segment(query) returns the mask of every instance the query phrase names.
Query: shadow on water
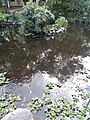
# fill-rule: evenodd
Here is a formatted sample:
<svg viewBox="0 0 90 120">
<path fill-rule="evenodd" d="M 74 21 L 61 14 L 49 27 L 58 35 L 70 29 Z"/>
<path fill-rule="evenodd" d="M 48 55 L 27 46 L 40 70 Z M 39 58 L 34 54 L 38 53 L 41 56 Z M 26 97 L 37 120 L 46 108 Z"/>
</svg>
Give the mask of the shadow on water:
<svg viewBox="0 0 90 120">
<path fill-rule="evenodd" d="M 31 41 L 29 37 L 24 44 L 19 44 L 21 43 L 14 42 L 14 44 L 6 43 L 0 43 L 0 71 L 7 71 L 7 77 L 8 77 L 12 80 L 9 85 L 5 86 L 1 86 L 3 87 L 3 91 L 1 92 L 7 91 L 7 93 L 13 93 L 18 94 L 22 96 L 22 101 L 16 106 L 21 107 L 25 107 L 25 106 L 31 99 L 31 98 L 36 96 L 41 97 L 46 84 L 49 81 L 56 83 L 55 82 L 59 81 L 63 83 L 64 83 L 69 79 L 72 77 L 76 70 L 84 69 L 85 68 L 90 70 L 90 69 L 87 64 L 87 57 L 89 62 L 90 60 L 90 35 L 88 30 L 87 29 L 85 30 L 83 26 L 78 26 L 74 25 L 76 26 L 69 27 L 68 31 L 65 32 L 60 35 L 56 35 L 54 39 L 51 39 L 46 36 L 44 37 L 39 38 L 33 37 Z M 43 109 L 41 113 L 41 110 L 38 114 L 44 119 L 44 113 Z M 66 96 L 68 95 L 66 93 L 62 93 L 59 97 Z M 56 95 L 52 95 L 52 97 L 56 97 Z"/>
</svg>

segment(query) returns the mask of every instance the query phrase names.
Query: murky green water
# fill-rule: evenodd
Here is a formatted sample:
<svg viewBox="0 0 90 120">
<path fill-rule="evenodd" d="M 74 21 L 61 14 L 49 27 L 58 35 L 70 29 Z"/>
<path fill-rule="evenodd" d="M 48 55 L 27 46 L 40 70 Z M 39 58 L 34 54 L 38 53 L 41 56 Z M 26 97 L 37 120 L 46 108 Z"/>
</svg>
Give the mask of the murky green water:
<svg viewBox="0 0 90 120">
<path fill-rule="evenodd" d="M 51 97 L 53 98 L 65 96 L 70 100 L 69 94 L 66 91 L 68 90 L 67 85 L 68 87 L 71 80 L 75 81 L 77 77 L 76 71 L 82 69 L 80 70 L 86 69 L 90 71 L 90 30 L 85 28 L 84 26 L 73 25 L 72 27 L 70 26 L 68 30 L 60 35 L 56 35 L 55 37 L 46 37 L 48 36 L 42 37 L 38 37 L 28 38 L 26 43 L 22 44 L 15 42 L 12 44 L 5 42 L 1 43 L 0 46 L 0 71 L 8 71 L 7 75 L 11 80 L 10 84 L 5 86 L 0 87 L 1 94 L 6 91 L 8 93 L 14 93 L 22 96 L 22 101 L 16 105 L 19 107 L 25 107 L 27 103 L 31 100 L 31 98 L 36 96 L 40 98 L 42 96 L 45 86 L 48 81 L 55 83 L 58 81 L 62 82 L 64 86 L 62 87 L 60 95 L 55 93 L 56 89 L 53 90 L 52 93 Z M 42 110 L 38 112 L 38 115 L 44 120 L 45 120 L 45 116 L 43 108 Z M 78 77 L 83 77 L 85 76 L 78 75 Z M 90 85 L 90 83 L 87 84 Z"/>
</svg>

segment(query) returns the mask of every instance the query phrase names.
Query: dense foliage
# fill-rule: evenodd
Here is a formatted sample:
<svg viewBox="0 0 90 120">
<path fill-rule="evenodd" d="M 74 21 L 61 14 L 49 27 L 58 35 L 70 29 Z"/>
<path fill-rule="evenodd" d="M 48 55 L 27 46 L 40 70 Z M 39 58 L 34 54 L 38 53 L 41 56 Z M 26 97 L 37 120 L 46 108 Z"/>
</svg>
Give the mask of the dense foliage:
<svg viewBox="0 0 90 120">
<path fill-rule="evenodd" d="M 50 32 L 51 34 L 63 32 L 65 29 L 66 31 L 66 29 L 68 26 L 68 21 L 64 18 L 66 17 L 60 17 L 56 19 L 54 24 L 50 25 L 47 25 L 47 29 L 49 30 L 49 34 Z"/>
<path fill-rule="evenodd" d="M 90 19 L 90 0 L 48 0 L 47 4 L 52 11 L 54 13 L 58 15 L 61 13 L 63 17 L 64 16 L 68 18 L 73 18 L 82 20 L 85 19 L 89 21 Z"/>
<path fill-rule="evenodd" d="M 7 21 L 7 15 L 4 13 L 0 13 L 0 24 Z"/>
<path fill-rule="evenodd" d="M 5 34 L 3 33 L 9 32 L 9 29 L 7 25 L 6 24 L 8 20 L 8 15 L 5 13 L 0 13 L 0 34 L 3 35 Z"/>
<path fill-rule="evenodd" d="M 51 82 L 48 82 L 46 86 L 46 88 L 43 93 L 43 95 L 41 99 L 37 97 L 31 99 L 33 100 L 28 104 L 28 107 L 32 113 L 37 113 L 45 104 L 46 108 L 45 110 L 46 120 L 57 120 L 55 119 L 60 118 L 62 120 L 71 120 L 76 118 L 78 120 L 86 120 L 87 117 L 88 119 L 88 115 L 90 110 L 89 103 L 85 101 L 88 101 L 89 100 L 90 94 L 85 92 L 85 91 L 77 86 L 78 89 L 76 93 L 78 94 L 72 94 L 71 99 L 72 97 L 72 101 L 69 101 L 67 97 L 58 98 L 52 99 L 50 98 L 50 94 L 52 94 L 52 89 L 53 91 L 54 87 L 57 87 L 58 91 L 59 91 L 62 86 L 63 85 L 59 82 L 55 84 Z M 81 106 L 77 105 L 81 102 Z M 57 93 L 58 95 L 58 92 Z"/>
<path fill-rule="evenodd" d="M 3 33 L 3 36 L 6 32 L 8 34 L 13 30 L 17 29 L 19 25 L 19 20 L 18 16 L 17 16 L 14 14 L 7 14 L 3 12 L 1 13 L 0 14 L 0 33 Z"/>
<path fill-rule="evenodd" d="M 62 1 L 60 0 L 48 0 L 46 4 L 51 11 L 55 16 L 56 17 L 58 17 L 59 13 L 61 13 L 61 7 Z"/>
<path fill-rule="evenodd" d="M 38 32 L 36 33 L 43 31 L 46 25 L 53 21 L 54 21 L 54 16 L 49 10 L 45 8 L 45 6 L 40 7 L 38 4 L 34 3 L 29 2 L 31 3 L 29 3 L 25 6 L 21 12 L 21 19 L 22 25 L 20 33 L 22 30 L 22 34 L 23 33 L 27 36 L 30 34 L 28 33 Z"/>
<path fill-rule="evenodd" d="M 55 22 L 54 27 L 58 29 L 60 29 L 62 27 L 67 27 L 68 23 L 68 21 L 64 18 L 66 17 L 59 17 L 61 18 L 57 18 L 57 20 Z"/>
<path fill-rule="evenodd" d="M 5 76 L 6 72 L 2 73 L 0 73 L 0 86 L 4 84 L 8 84 L 9 82 L 9 78 L 8 80 Z"/>
</svg>

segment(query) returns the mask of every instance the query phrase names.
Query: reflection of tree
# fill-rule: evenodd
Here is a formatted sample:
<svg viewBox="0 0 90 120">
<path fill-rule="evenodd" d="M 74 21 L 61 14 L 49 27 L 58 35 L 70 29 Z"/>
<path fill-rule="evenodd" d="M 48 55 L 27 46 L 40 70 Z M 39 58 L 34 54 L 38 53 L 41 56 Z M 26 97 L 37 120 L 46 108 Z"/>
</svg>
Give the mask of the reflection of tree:
<svg viewBox="0 0 90 120">
<path fill-rule="evenodd" d="M 15 43 L 11 45 L 8 44 L 2 45 L 1 50 L 2 51 L 0 55 L 1 55 L 1 59 L 0 62 L 2 66 L 3 69 L 8 71 L 14 73 L 15 76 L 18 76 L 18 74 L 20 78 L 21 71 L 22 73 L 23 66 L 27 64 L 26 59 L 28 59 L 28 51 L 24 48 L 18 44 L 16 43 Z M 16 70 L 20 67 L 22 67 L 22 68 L 19 69 L 21 70 Z"/>
<path fill-rule="evenodd" d="M 45 71 L 52 76 L 56 77 L 61 80 L 63 79 L 65 80 L 67 76 L 73 74 L 76 69 L 79 69 L 83 67 L 80 63 L 78 56 L 84 56 L 87 50 L 85 46 L 83 49 L 83 36 L 80 40 L 80 36 L 84 33 L 80 34 L 78 31 L 72 30 L 73 33 L 72 34 L 69 30 L 67 33 L 63 34 L 60 36 L 56 36 L 55 40 L 49 40 L 51 41 L 43 40 L 36 40 L 37 38 L 34 39 L 28 42 L 23 45 L 19 45 L 18 43 L 14 43 L 13 45 L 6 44 L 3 46 L 1 46 L 0 51 L 2 51 L 0 54 L 1 57 L 0 62 L 4 67 L 4 69 L 7 69 L 8 65 L 11 67 L 11 73 L 12 71 L 15 77 L 16 74 L 20 79 L 21 75 L 30 75 L 30 76 L 38 71 L 42 71 L 41 72 Z M 6 61 L 7 63 L 7 67 L 5 66 Z M 61 42 L 61 37 L 64 40 L 62 41 Z M 28 39 L 30 40 L 29 37 Z M 22 67 L 23 66 L 25 67 Z"/>
<path fill-rule="evenodd" d="M 72 55 L 72 50 L 71 53 L 67 53 L 69 52 L 67 51 L 65 46 L 67 46 L 67 42 L 66 45 L 62 43 L 64 42 L 65 44 L 65 41 L 61 42 L 57 41 L 44 41 L 42 45 L 42 42 L 40 41 L 36 43 L 38 44 L 36 45 L 35 46 L 36 51 L 34 53 L 36 52 L 38 56 L 37 55 L 37 59 L 33 59 L 35 62 L 36 63 L 35 68 L 36 71 L 40 70 L 41 71 L 45 71 L 49 74 L 58 78 L 58 79 L 62 79 L 60 78 L 64 79 L 66 75 L 68 75 L 72 74 L 75 70 L 76 69 L 78 69 L 78 65 L 77 67 L 78 64 L 79 66 L 78 59 L 71 59 L 71 60 L 69 59 L 73 57 L 73 54 L 75 54 L 77 53 L 73 51 L 73 53 Z M 74 65 L 75 64 L 77 65 Z"/>
</svg>

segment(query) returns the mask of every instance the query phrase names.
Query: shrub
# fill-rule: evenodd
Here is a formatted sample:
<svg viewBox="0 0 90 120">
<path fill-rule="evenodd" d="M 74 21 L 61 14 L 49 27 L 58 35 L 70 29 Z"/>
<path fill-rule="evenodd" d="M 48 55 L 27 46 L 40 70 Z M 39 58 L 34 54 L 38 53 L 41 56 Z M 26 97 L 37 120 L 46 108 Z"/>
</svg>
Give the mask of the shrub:
<svg viewBox="0 0 90 120">
<path fill-rule="evenodd" d="M 7 14 L 3 13 L 0 13 L 0 35 L 3 35 L 1 33 L 3 32 L 4 33 L 8 31 L 8 29 L 6 28 L 9 28 L 5 25 L 7 21 Z"/>
<path fill-rule="evenodd" d="M 7 14 L 3 12 L 4 13 L 0 13 L 0 36 L 7 36 L 7 38 L 8 42 L 10 38 L 10 41 L 14 40 L 12 39 L 16 37 L 13 37 L 16 35 L 19 27 L 20 26 L 19 17 L 14 14 Z M 6 39 L 5 38 L 5 40 L 6 40 Z"/>
<path fill-rule="evenodd" d="M 62 4 L 62 9 L 61 7 L 62 11 L 61 9 L 63 15 L 67 16 L 65 17 L 70 17 L 74 18 L 83 19 L 83 17 L 87 17 L 85 16 L 90 17 L 88 15 L 90 8 L 90 4 L 89 0 L 78 0 L 80 1 L 74 0 L 68 0 L 68 2 L 65 0 Z"/>
<path fill-rule="evenodd" d="M 65 19 L 65 17 L 60 17 L 55 20 L 55 23 L 51 25 L 47 25 L 47 30 L 49 29 L 49 30 L 55 30 L 60 32 L 61 31 L 60 29 L 63 27 L 65 31 L 65 28 L 67 28 L 68 27 L 68 22 L 67 19 Z M 60 31 L 59 30 L 60 30 Z M 50 32 L 50 31 L 49 32 Z"/>
<path fill-rule="evenodd" d="M 58 16 L 60 12 L 62 16 L 69 18 L 73 18 L 82 20 L 82 19 L 86 17 L 89 21 L 90 19 L 90 0 L 47 0 L 49 1 L 45 4 L 50 7 L 48 8 L 51 9 L 52 13 L 55 13 L 55 16 L 57 14 Z"/>
<path fill-rule="evenodd" d="M 0 24 L 2 24 L 2 23 L 7 21 L 7 15 L 4 13 L 0 13 Z"/>
<path fill-rule="evenodd" d="M 57 20 L 55 22 L 54 27 L 58 29 L 60 29 L 62 27 L 67 27 L 68 23 L 68 21 L 64 18 L 66 17 L 61 17 L 57 18 Z"/>
<path fill-rule="evenodd" d="M 60 12 L 61 12 L 61 8 L 62 0 L 48 0 L 46 3 L 46 4 L 51 11 L 55 16 L 57 18 L 58 17 Z"/>
<path fill-rule="evenodd" d="M 21 12 L 21 16 L 22 26 L 20 32 L 21 30 L 22 34 L 23 32 L 26 37 L 27 35 L 28 37 L 29 33 L 39 32 L 43 31 L 46 25 L 52 23 L 50 22 L 54 20 L 54 15 L 44 6 L 39 6 L 38 4 L 29 2 L 23 9 Z"/>
</svg>

